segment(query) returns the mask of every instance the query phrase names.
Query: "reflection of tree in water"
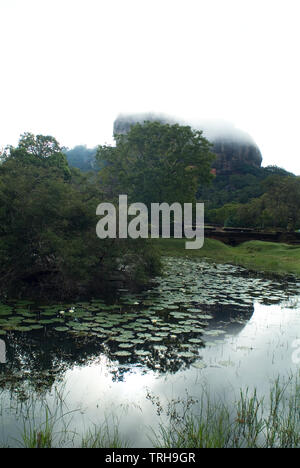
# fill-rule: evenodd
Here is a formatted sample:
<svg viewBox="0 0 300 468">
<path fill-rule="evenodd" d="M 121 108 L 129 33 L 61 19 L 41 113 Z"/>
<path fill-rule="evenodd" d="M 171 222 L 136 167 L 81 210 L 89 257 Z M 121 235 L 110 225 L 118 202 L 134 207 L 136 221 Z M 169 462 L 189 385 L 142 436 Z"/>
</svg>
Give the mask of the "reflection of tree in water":
<svg viewBox="0 0 300 468">
<path fill-rule="evenodd" d="M 123 381 L 125 375 L 138 365 L 159 373 L 175 373 L 181 370 L 188 368 L 197 360 L 201 359 L 198 350 L 205 347 L 205 341 L 212 339 L 200 333 L 196 336 L 203 341 L 194 346 L 190 346 L 189 351 L 194 351 L 194 356 L 185 357 L 178 354 L 186 350 L 182 347 L 190 338 L 195 337 L 195 333 L 191 332 L 183 335 L 177 335 L 175 339 L 171 340 L 164 340 L 162 344 L 168 348 L 163 350 L 157 349 L 154 346 L 143 344 L 142 348 L 150 352 L 148 356 L 129 356 L 117 358 L 121 365 L 112 371 L 113 381 Z M 244 328 L 254 312 L 254 305 L 250 304 L 246 307 L 241 307 L 229 305 L 221 305 L 217 304 L 211 305 L 205 305 L 197 304 L 203 313 L 212 315 L 213 318 L 204 323 L 206 331 L 215 330 L 225 330 L 227 334 L 237 334 Z M 106 347 L 105 352 L 112 361 L 116 360 L 114 353 L 118 346 L 114 344 L 110 347 Z M 223 339 L 223 335 L 212 336 L 214 340 Z"/>
<path fill-rule="evenodd" d="M 114 341 L 104 343 L 99 338 L 91 336 L 71 336 L 65 333 L 53 334 L 30 332 L 25 333 L 10 332 L 7 336 L 7 363 L 0 368 L 0 388 L 18 392 L 26 394 L 30 389 L 39 393 L 50 391 L 54 383 L 62 380 L 65 372 L 75 366 L 84 366 L 96 361 L 100 354 L 105 354 L 112 362 L 112 368 L 114 362 L 120 363 L 120 367 L 111 372 L 114 380 L 122 380 L 125 374 L 132 371 L 137 366 L 163 373 L 169 372 L 173 373 L 182 368 L 188 367 L 192 362 L 199 358 L 198 354 L 188 358 L 179 356 L 178 353 L 183 350 L 181 346 L 185 338 L 178 336 L 175 340 L 164 342 L 168 350 L 160 351 L 155 349 L 153 344 L 147 344 L 139 345 L 139 348 L 149 352 L 148 356 L 138 356 L 133 352 L 131 356 L 121 357 L 114 355 L 118 346 Z M 197 347 L 201 346 L 201 342 Z"/>
<path fill-rule="evenodd" d="M 25 389 L 29 385 L 35 391 L 42 393 L 50 390 L 55 381 L 61 380 L 66 370 L 76 365 L 80 366 L 85 365 L 99 354 L 99 346 L 91 340 L 81 337 L 80 340 L 66 335 L 49 335 L 37 332 L 24 334 L 12 332 L 7 335 L 7 363 L 3 366 L 2 375 L 0 372 L 0 388 L 7 388 L 12 390 L 23 387 Z"/>
<path fill-rule="evenodd" d="M 187 357 L 179 356 L 178 353 L 184 350 L 180 346 L 180 344 L 167 346 L 167 350 L 161 351 L 152 348 L 148 348 L 150 353 L 146 356 L 132 357 L 117 357 L 121 365 L 116 369 L 111 372 L 113 381 L 123 381 L 126 374 L 133 371 L 137 366 L 145 370 L 145 374 L 149 369 L 160 374 L 171 373 L 175 373 L 190 367 L 191 364 L 200 358 L 197 351 L 200 347 L 204 347 L 204 343 L 199 343 L 195 348 L 195 352 L 194 356 Z M 110 359 L 115 359 L 115 356 L 110 354 Z"/>
</svg>

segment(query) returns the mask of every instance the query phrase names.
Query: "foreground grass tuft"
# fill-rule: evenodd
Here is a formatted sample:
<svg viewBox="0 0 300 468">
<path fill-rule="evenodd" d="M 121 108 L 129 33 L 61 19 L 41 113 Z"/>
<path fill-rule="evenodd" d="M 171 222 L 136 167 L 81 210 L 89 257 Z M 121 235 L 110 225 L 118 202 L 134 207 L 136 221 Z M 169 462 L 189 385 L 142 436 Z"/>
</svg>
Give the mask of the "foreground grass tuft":
<svg viewBox="0 0 300 468">
<path fill-rule="evenodd" d="M 155 447 L 176 448 L 300 448 L 300 386 L 298 380 L 290 378 L 286 383 L 280 383 L 278 378 L 271 388 L 268 402 L 258 398 L 256 389 L 250 394 L 248 389 L 241 391 L 239 400 L 231 408 L 223 402 L 212 401 L 211 397 L 206 392 L 200 400 L 190 408 L 190 400 L 173 402 L 167 412 L 169 418 L 168 422 L 161 423 L 157 432 L 152 431 L 152 442 Z"/>
</svg>

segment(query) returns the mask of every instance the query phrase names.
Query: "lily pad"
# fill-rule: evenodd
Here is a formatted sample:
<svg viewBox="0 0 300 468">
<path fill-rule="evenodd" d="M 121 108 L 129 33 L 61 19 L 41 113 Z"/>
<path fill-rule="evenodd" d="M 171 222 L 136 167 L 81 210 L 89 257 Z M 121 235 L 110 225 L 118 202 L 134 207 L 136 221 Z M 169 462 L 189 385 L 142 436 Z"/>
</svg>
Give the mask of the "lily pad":
<svg viewBox="0 0 300 468">
<path fill-rule="evenodd" d="M 179 351 L 178 356 L 185 358 L 194 358 L 195 356 L 195 354 L 191 352 L 187 351 L 182 351 L 184 352 L 180 352 Z"/>
<path fill-rule="evenodd" d="M 112 353 L 116 356 L 123 357 L 127 356 L 131 356 L 132 353 L 128 351 L 118 351 L 114 353 Z"/>
<path fill-rule="evenodd" d="M 201 361 L 198 361 L 194 363 L 193 362 L 192 367 L 199 369 L 203 369 L 207 367 L 207 365 Z"/>
<path fill-rule="evenodd" d="M 138 356 L 147 356 L 151 354 L 149 351 L 139 350 L 135 350 L 135 354 Z"/>
</svg>

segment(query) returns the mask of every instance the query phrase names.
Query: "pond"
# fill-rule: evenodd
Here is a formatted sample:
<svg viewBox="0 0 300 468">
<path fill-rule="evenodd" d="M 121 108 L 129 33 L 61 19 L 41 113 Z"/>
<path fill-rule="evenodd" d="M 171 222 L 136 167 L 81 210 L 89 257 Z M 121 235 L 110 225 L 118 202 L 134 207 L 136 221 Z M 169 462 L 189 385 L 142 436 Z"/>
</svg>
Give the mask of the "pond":
<svg viewBox="0 0 300 468">
<path fill-rule="evenodd" d="M 270 382 L 279 375 L 284 376 L 297 373 L 299 366 L 298 360 L 292 359 L 295 340 L 300 339 L 300 321 L 299 284 L 296 280 L 283 281 L 267 279 L 253 274 L 241 267 L 180 259 L 168 258 L 165 262 L 165 275 L 156 279 L 150 289 L 138 294 L 133 294 L 121 289 L 113 304 L 96 298 L 74 304 L 37 304 L 32 301 L 4 301 L 0 307 L 0 338 L 6 344 L 6 364 L 0 364 L 0 444 L 11 444 L 12 440 L 19 439 L 24 421 L 24 411 L 35 411 L 35 418 L 43 417 L 33 403 L 45 398 L 53 407 L 56 394 L 62 395 L 66 413 L 72 410 L 68 427 L 80 435 L 94 424 L 100 424 L 105 419 L 116 422 L 131 446 L 152 447 L 148 428 L 158 428 L 159 415 L 171 400 L 201 397 L 203 388 L 225 400 L 232 401 L 241 388 L 257 388 L 261 395 L 267 394 Z"/>
</svg>

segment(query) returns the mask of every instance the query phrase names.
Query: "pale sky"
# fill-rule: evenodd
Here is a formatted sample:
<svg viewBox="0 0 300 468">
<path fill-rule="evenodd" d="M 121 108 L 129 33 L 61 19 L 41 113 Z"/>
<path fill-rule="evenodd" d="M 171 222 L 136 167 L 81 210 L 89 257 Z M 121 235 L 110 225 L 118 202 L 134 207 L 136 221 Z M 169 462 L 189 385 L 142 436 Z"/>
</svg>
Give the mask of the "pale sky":
<svg viewBox="0 0 300 468">
<path fill-rule="evenodd" d="M 65 0 L 0 0 L 0 146 L 17 143 L 20 134 L 26 131 L 54 135 L 62 145 L 71 147 L 77 144 L 85 144 L 90 147 L 112 141 L 113 121 L 120 112 L 160 112 L 186 120 L 223 119 L 250 134 L 258 145 L 263 155 L 263 165 L 276 164 L 300 175 L 299 119 L 300 99 L 300 63 L 299 56 L 300 34 L 300 0 Z"/>
</svg>

